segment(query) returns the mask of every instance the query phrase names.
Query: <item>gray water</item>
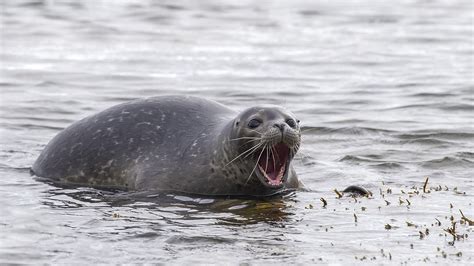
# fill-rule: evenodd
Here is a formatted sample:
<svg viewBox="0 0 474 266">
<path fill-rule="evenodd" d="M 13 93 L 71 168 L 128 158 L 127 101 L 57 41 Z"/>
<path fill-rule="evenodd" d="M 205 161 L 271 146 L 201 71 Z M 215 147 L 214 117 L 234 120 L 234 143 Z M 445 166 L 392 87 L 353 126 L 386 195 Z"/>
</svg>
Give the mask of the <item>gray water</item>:
<svg viewBox="0 0 474 266">
<path fill-rule="evenodd" d="M 116 1 L 29 1 L 7 0 L 1 2 L 0 227 L 0 263 L 58 264 L 125 263 L 214 264 L 351 264 L 365 262 L 380 264 L 420 263 L 473 264 L 473 228 L 462 219 L 460 211 L 473 220 L 474 116 L 473 2 L 469 0 L 337 1 L 148 1 L 144 0 Z M 174 195 L 145 196 L 128 193 L 114 193 L 87 188 L 61 188 L 34 179 L 29 173 L 29 168 L 49 140 L 72 122 L 116 104 L 133 99 L 165 94 L 196 95 L 216 100 L 236 110 L 262 103 L 280 104 L 296 113 L 304 126 L 302 149 L 295 161 L 296 170 L 309 191 L 268 199 L 232 199 L 198 198 Z M 351 184 L 362 185 L 374 193 L 368 198 L 338 197 L 334 189 L 340 190 Z M 455 221 L 456 240 L 447 232 Z M 422 191 L 427 176 L 430 180 Z M 327 200 L 325 208 L 320 198 Z"/>
</svg>

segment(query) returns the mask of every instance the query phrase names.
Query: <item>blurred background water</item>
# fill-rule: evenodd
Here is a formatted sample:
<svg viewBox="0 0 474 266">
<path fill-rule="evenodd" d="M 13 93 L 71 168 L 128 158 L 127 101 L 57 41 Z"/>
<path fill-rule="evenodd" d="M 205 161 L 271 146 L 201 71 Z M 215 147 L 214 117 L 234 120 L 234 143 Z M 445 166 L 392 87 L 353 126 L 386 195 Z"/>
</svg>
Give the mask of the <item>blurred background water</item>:
<svg viewBox="0 0 474 266">
<path fill-rule="evenodd" d="M 56 263 L 61 264 L 114 263 L 239 264 L 299 263 L 350 264 L 362 261 L 378 263 L 429 262 L 470 264 L 473 260 L 472 226 L 463 223 L 459 209 L 473 219 L 474 117 L 474 27 L 473 2 L 469 0 L 405 0 L 393 2 L 370 0 L 338 1 L 205 1 L 6 0 L 1 2 L 0 151 L 0 263 Z M 298 115 L 304 126 L 302 150 L 295 162 L 297 172 L 310 191 L 265 200 L 196 198 L 173 195 L 145 196 L 123 193 L 118 194 L 86 188 L 60 188 L 32 179 L 29 168 L 49 140 L 62 129 L 81 118 L 127 100 L 165 94 L 188 94 L 214 99 L 236 110 L 252 105 L 266 103 L 283 105 Z M 351 184 L 359 184 L 374 192 L 371 198 L 338 198 L 333 189 L 340 189 Z M 447 230 L 452 225 L 451 216 L 460 237 L 454 242 Z M 422 186 L 427 176 L 431 193 L 423 193 Z M 324 208 L 320 198 L 326 199 L 328 205 Z"/>
</svg>

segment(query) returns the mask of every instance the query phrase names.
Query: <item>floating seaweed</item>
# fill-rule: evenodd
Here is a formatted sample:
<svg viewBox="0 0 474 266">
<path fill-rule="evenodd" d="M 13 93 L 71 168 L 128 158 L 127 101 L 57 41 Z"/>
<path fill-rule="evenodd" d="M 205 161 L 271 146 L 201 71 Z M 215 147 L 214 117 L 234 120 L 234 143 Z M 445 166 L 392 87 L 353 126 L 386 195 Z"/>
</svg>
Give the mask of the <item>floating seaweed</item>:
<svg viewBox="0 0 474 266">
<path fill-rule="evenodd" d="M 426 193 L 430 193 L 429 189 L 428 191 L 427 188 L 429 177 L 426 177 L 423 187 L 423 192 Z"/>
<path fill-rule="evenodd" d="M 327 201 L 323 198 L 321 197 L 320 199 L 323 204 L 323 208 L 326 208 L 327 205 Z"/>
<path fill-rule="evenodd" d="M 461 213 L 461 219 L 467 222 L 469 226 L 474 226 L 474 221 L 466 217 L 460 209 L 459 208 L 459 212 Z"/>
</svg>

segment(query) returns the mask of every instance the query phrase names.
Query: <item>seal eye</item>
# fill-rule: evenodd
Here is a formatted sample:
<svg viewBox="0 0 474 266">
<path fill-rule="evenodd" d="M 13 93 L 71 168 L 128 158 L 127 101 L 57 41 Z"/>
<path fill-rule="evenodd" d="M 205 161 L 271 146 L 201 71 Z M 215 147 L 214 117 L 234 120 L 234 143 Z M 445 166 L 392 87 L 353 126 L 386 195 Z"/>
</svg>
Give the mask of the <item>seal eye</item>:
<svg viewBox="0 0 474 266">
<path fill-rule="evenodd" d="M 296 127 L 296 123 L 295 120 L 291 119 L 287 119 L 289 120 L 286 120 L 286 122 L 291 128 L 295 128 Z"/>
<path fill-rule="evenodd" d="M 248 126 L 250 128 L 257 128 L 261 123 L 262 122 L 256 119 L 253 119 L 249 121 Z"/>
</svg>

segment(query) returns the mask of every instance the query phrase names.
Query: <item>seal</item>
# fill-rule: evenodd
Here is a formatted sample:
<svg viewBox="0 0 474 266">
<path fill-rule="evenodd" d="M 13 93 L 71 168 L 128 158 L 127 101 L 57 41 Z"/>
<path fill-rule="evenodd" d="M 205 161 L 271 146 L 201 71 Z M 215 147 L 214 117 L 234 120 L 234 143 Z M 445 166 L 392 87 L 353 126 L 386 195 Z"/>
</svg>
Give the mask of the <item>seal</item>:
<svg viewBox="0 0 474 266">
<path fill-rule="evenodd" d="M 104 188 L 122 189 L 129 191 L 168 191 L 204 195 L 242 195 L 265 196 L 299 188 L 301 184 L 292 166 L 292 161 L 300 146 L 301 135 L 299 122 L 293 114 L 281 107 L 275 106 L 262 106 L 252 107 L 238 113 L 217 102 L 197 97 L 187 96 L 160 96 L 144 99 L 140 99 L 117 105 L 76 122 L 62 131 L 49 142 L 41 153 L 31 169 L 33 174 L 59 183 Z"/>
</svg>

